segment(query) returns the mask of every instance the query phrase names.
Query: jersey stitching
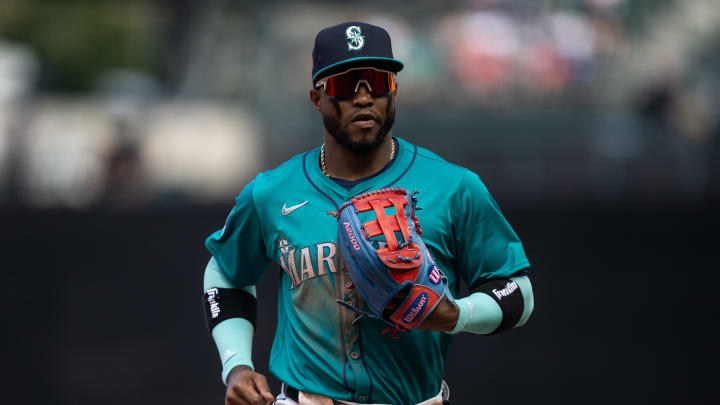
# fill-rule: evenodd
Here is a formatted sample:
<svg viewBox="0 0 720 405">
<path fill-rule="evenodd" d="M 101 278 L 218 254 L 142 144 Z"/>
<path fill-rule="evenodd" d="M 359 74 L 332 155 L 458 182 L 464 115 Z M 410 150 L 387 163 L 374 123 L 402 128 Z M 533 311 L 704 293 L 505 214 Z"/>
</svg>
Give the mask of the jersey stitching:
<svg viewBox="0 0 720 405">
<path fill-rule="evenodd" d="M 452 208 L 450 221 L 453 234 L 452 240 L 454 241 L 453 245 L 454 251 L 451 249 L 453 257 L 456 258 L 460 256 L 459 252 L 460 246 L 456 244 L 459 240 L 455 235 L 457 231 L 456 227 L 458 223 L 456 218 L 457 210 L 453 209 Z M 453 201 L 457 196 L 465 177 L 471 170 L 465 168 L 456 187 L 451 199 L 450 204 L 451 207 L 454 207 Z M 456 260 L 453 259 L 457 272 L 456 285 L 459 286 L 459 279 L 465 280 L 467 284 L 466 278 L 464 274 L 460 269 Z"/>
<path fill-rule="evenodd" d="M 417 155 L 418 153 L 418 149 L 417 145 L 413 145 L 414 147 L 414 151 L 413 156 L 410 162 L 407 167 L 400 175 L 400 176 L 386 186 L 384 187 L 389 187 L 396 183 L 397 182 L 407 173 L 414 163 Z"/>
<path fill-rule="evenodd" d="M 362 334 L 362 330 L 358 330 L 358 338 L 362 356 L 361 361 L 362 363 L 369 381 L 369 388 L 367 402 L 371 402 L 373 388 L 373 384 L 372 377 L 365 361 L 366 355 L 365 349 L 363 343 Z"/>
<path fill-rule="evenodd" d="M 322 195 L 327 199 L 336 207 L 336 211 L 340 210 L 338 205 L 330 196 L 325 193 L 311 180 L 306 167 L 306 157 L 311 152 L 307 152 L 303 155 L 302 162 L 303 172 L 306 178 L 313 188 L 314 188 Z M 346 352 L 345 337 L 344 327 L 342 319 L 342 314 L 339 318 L 340 328 L 340 335 L 343 352 L 343 382 L 345 386 L 349 388 L 347 382 L 346 372 L 347 366 Z M 342 269 L 339 270 L 341 273 Z M 338 283 L 338 280 L 335 281 Z"/>
<path fill-rule="evenodd" d="M 419 155 L 426 159 L 440 162 L 449 165 L 447 166 L 451 166 L 462 169 L 466 169 L 465 167 L 449 162 L 441 157 L 440 157 L 436 155 L 431 152 L 424 149 L 420 149 L 418 153 L 418 155 Z"/>
<path fill-rule="evenodd" d="M 252 189 L 251 194 L 251 201 L 254 213 L 259 221 L 261 223 L 261 218 L 260 212 L 257 208 L 255 193 L 257 188 L 257 184 L 255 184 Z M 261 231 L 260 234 L 264 245 L 265 255 L 266 260 L 268 263 L 273 262 L 273 258 L 268 258 L 267 251 L 268 245 L 265 236 L 264 232 Z M 255 180 L 257 181 L 262 174 Z"/>
<path fill-rule="evenodd" d="M 337 203 L 328 195 L 319 188 L 310 178 L 306 168 L 306 160 L 307 154 L 310 152 L 306 152 L 303 156 L 302 166 L 303 168 L 303 172 L 306 178 L 311 185 L 322 195 L 332 203 L 335 207 L 337 211 L 339 211 L 339 207 Z"/>
</svg>

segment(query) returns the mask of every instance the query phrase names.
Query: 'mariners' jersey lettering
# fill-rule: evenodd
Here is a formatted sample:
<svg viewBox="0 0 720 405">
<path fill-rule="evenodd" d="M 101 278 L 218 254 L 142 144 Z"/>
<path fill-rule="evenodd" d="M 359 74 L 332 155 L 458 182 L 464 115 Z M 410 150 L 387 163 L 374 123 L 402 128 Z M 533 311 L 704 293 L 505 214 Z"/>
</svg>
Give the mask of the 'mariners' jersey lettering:
<svg viewBox="0 0 720 405">
<path fill-rule="evenodd" d="M 305 247 L 301 249 L 301 261 L 300 265 L 301 271 L 301 277 L 302 281 L 316 277 L 315 273 L 310 255 L 310 247 Z"/>
<path fill-rule="evenodd" d="M 326 265 L 332 273 L 336 273 L 336 270 L 334 260 L 333 260 L 336 254 L 336 247 L 334 243 L 321 243 L 317 245 L 318 274 L 319 275 L 326 275 Z M 328 251 L 327 255 L 325 255 L 326 248 Z"/>
<path fill-rule="evenodd" d="M 292 281 L 291 289 L 294 288 L 300 284 L 300 279 L 297 273 L 295 261 L 295 249 L 291 249 L 287 254 L 279 256 L 281 266 L 285 272 L 289 276 Z"/>
<path fill-rule="evenodd" d="M 279 262 L 283 270 L 290 278 L 292 282 L 291 289 L 295 288 L 304 282 L 315 277 L 328 275 L 328 269 L 330 273 L 337 273 L 337 267 L 335 261 L 337 250 L 335 243 L 329 242 L 316 244 L 314 250 L 311 245 L 301 248 L 299 254 L 299 263 L 297 262 L 296 251 L 296 247 L 285 252 L 280 248 Z M 313 258 L 313 249 L 316 254 Z"/>
</svg>

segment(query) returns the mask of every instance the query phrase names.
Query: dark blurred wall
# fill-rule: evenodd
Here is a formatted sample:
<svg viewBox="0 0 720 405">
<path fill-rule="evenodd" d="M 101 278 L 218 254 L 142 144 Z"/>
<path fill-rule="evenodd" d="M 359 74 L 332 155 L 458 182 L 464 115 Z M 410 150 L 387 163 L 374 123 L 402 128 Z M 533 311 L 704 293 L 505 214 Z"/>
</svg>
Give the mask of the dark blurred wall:
<svg viewBox="0 0 720 405">
<path fill-rule="evenodd" d="M 574 205 L 560 208 L 502 208 L 522 239 L 533 267 L 531 275 L 536 295 L 536 309 L 527 326 L 495 337 L 460 335 L 450 352 L 446 374 L 455 404 L 599 403 L 706 404 L 717 400 L 712 383 L 714 340 L 708 332 L 715 315 L 711 294 L 718 280 L 715 230 L 720 223 L 716 210 L 695 206 L 663 206 L 651 207 Z M 0 369 L 1 404 L 223 404 L 224 387 L 220 381 L 220 360 L 205 328 L 201 303 L 202 273 L 208 257 L 202 242 L 209 233 L 222 226 L 229 206 L 152 209 L 134 212 L 0 211 L 4 297 L 5 348 Z M 269 350 L 275 325 L 278 268 L 271 267 L 259 288 L 259 326 L 254 343 L 254 361 L 259 372 L 267 373 Z M 278 389 L 277 379 L 269 378 L 273 389 Z"/>
</svg>

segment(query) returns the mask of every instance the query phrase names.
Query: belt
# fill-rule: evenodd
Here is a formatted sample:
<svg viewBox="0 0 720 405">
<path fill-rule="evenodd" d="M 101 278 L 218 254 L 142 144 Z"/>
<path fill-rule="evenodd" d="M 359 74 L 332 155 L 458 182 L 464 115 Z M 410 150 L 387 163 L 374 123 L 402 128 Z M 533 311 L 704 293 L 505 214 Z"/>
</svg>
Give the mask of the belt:
<svg viewBox="0 0 720 405">
<path fill-rule="evenodd" d="M 442 405 L 450 405 L 450 402 L 444 398 L 449 398 L 449 388 L 448 390 L 447 385 L 443 380 L 442 389 L 438 395 L 417 405 L 433 404 L 438 402 L 436 401 L 442 400 Z M 299 390 L 295 388 L 283 383 L 281 393 L 278 399 L 284 394 L 285 397 L 299 403 Z M 346 401 L 331 399 L 334 405 L 363 405 L 358 403 Z M 382 405 L 380 404 L 373 404 L 376 405 Z M 372 403 L 367 405 L 373 405 Z"/>
</svg>

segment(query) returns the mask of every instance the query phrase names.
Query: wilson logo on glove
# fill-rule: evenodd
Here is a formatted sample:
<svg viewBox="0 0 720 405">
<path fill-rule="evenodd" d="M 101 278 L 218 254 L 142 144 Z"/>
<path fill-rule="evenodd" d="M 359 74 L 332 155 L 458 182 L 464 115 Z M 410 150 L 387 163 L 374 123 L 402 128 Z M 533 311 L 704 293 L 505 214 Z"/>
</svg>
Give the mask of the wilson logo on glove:
<svg viewBox="0 0 720 405">
<path fill-rule="evenodd" d="M 428 277 L 429 277 L 430 281 L 431 281 L 436 284 L 440 282 L 441 276 L 439 271 L 436 266 L 433 266 L 433 267 Z"/>
<path fill-rule="evenodd" d="M 446 295 L 452 300 L 448 287 L 448 280 L 434 263 L 420 236 L 421 232 L 420 225 L 415 213 L 418 209 L 416 194 L 408 192 L 404 189 L 395 187 L 378 190 L 358 195 L 343 204 L 335 215 L 338 219 L 338 243 L 354 286 L 369 308 L 367 312 L 337 299 L 339 304 L 359 314 L 354 323 L 367 316 L 380 319 L 398 331 L 406 331 L 417 327 L 434 310 L 441 299 Z M 363 222 L 358 218 L 361 213 L 374 214 L 374 219 Z M 401 301 L 397 307 L 386 308 L 391 301 Z M 402 300 L 392 300 L 401 293 Z"/>
<path fill-rule="evenodd" d="M 422 293 L 410 304 L 410 308 L 404 313 L 402 319 L 407 323 L 411 323 L 417 316 L 421 315 L 425 308 L 425 304 L 427 303 L 428 299 L 428 293 Z"/>
</svg>

